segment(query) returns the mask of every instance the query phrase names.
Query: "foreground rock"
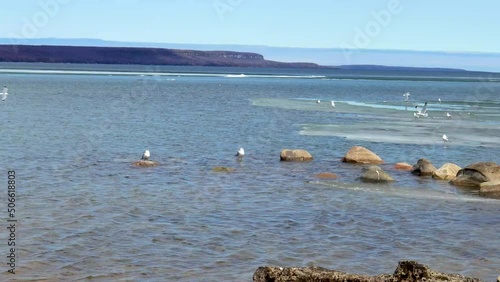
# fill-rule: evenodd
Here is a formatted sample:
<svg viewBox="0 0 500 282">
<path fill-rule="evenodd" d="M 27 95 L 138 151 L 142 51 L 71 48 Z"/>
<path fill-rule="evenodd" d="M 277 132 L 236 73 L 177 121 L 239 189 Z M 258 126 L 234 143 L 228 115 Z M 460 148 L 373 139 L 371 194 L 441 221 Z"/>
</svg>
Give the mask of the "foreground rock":
<svg viewBox="0 0 500 282">
<path fill-rule="evenodd" d="M 450 183 L 454 185 L 470 187 L 479 188 L 481 183 L 491 181 L 500 181 L 500 166 L 495 163 L 491 162 L 478 162 L 480 163 L 475 163 L 468 166 L 458 172 L 455 179 L 453 179 Z"/>
<path fill-rule="evenodd" d="M 365 169 L 363 175 L 359 178 L 363 181 L 368 182 L 387 182 L 394 181 L 394 178 L 393 178 L 382 169 L 380 167 L 376 166 L 370 166 L 366 168 Z"/>
<path fill-rule="evenodd" d="M 480 187 L 479 194 L 483 196 L 495 197 L 496 198 L 500 197 L 500 181 L 487 181 L 489 182 L 484 182 L 480 184 Z"/>
<path fill-rule="evenodd" d="M 401 281 L 410 282 L 425 281 L 430 282 L 434 281 L 463 282 L 471 282 L 482 281 L 478 279 L 466 277 L 458 274 L 451 274 L 443 273 L 432 270 L 427 266 L 418 263 L 414 261 L 401 261 L 393 274 L 383 274 L 375 276 L 369 276 L 354 274 L 350 274 L 318 267 L 296 268 L 266 267 L 260 267 L 254 272 L 253 279 L 254 282 L 297 282 L 299 281 L 304 282 L 308 281 L 335 282 L 392 282 Z"/>
<path fill-rule="evenodd" d="M 134 161 L 133 165 L 139 167 L 154 167 L 159 165 L 159 163 L 155 161 L 145 160 L 140 160 L 135 162 Z"/>
<path fill-rule="evenodd" d="M 383 160 L 377 155 L 371 151 L 361 146 L 354 146 L 346 153 L 342 160 L 344 162 L 352 163 L 369 164 L 379 164 L 383 163 Z"/>
<path fill-rule="evenodd" d="M 283 161 L 309 161 L 313 160 L 313 158 L 311 154 L 305 150 L 299 149 L 293 149 L 295 150 L 287 149 L 283 149 L 280 154 L 280 160 Z"/>
<path fill-rule="evenodd" d="M 445 163 L 445 164 L 440 167 L 440 168 L 433 172 L 432 177 L 436 179 L 445 180 L 451 180 L 455 178 L 458 172 L 458 171 L 462 168 L 457 165 L 452 163 Z"/>
<path fill-rule="evenodd" d="M 405 162 L 399 162 L 394 165 L 394 169 L 401 170 L 411 171 L 413 167 L 413 166 Z"/>
<path fill-rule="evenodd" d="M 433 164 L 428 160 L 424 158 L 418 160 L 416 164 L 412 167 L 411 173 L 420 176 L 431 176 L 437 170 Z"/>
</svg>

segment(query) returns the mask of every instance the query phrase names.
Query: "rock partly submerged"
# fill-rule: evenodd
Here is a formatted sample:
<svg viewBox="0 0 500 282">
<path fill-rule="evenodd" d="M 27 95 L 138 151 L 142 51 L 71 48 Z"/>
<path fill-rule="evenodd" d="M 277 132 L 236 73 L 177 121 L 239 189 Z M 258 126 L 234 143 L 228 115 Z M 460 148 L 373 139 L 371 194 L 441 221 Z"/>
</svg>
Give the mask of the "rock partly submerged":
<svg viewBox="0 0 500 282">
<path fill-rule="evenodd" d="M 368 167 L 366 167 L 360 179 L 365 182 L 390 182 L 395 180 L 391 176 L 378 166 L 374 165 Z"/>
<path fill-rule="evenodd" d="M 413 166 L 405 162 L 398 162 L 400 163 L 396 163 L 393 167 L 394 169 L 399 170 L 411 171 L 413 167 Z"/>
<path fill-rule="evenodd" d="M 139 160 L 134 162 L 133 165 L 139 167 L 155 167 L 159 165 L 159 163 L 155 161 L 147 160 Z"/>
<path fill-rule="evenodd" d="M 315 173 L 314 177 L 322 179 L 336 179 L 338 176 L 336 174 L 328 172 L 324 172 L 316 174 Z"/>
<path fill-rule="evenodd" d="M 288 267 L 260 267 L 254 272 L 253 279 L 254 282 L 303 282 L 307 281 L 336 282 L 394 282 L 398 281 L 413 282 L 421 281 L 434 282 L 442 281 L 453 282 L 478 282 L 482 280 L 463 276 L 459 274 L 454 274 L 444 273 L 432 270 L 427 266 L 414 261 L 400 261 L 397 268 L 393 274 L 383 274 L 375 276 L 370 276 L 355 274 L 351 274 L 319 267 L 292 268 Z"/>
<path fill-rule="evenodd" d="M 431 176 L 437 170 L 435 166 L 427 159 L 426 158 L 422 158 L 417 161 L 417 162 L 413 167 L 410 173 L 420 176 Z"/>
<path fill-rule="evenodd" d="M 353 146 L 345 155 L 342 159 L 343 162 L 351 163 L 368 164 L 379 164 L 383 163 L 383 160 L 377 155 L 371 151 L 361 146 Z"/>
<path fill-rule="evenodd" d="M 481 183 L 480 186 L 479 194 L 483 196 L 498 198 L 500 198 L 500 181 L 496 180 L 498 181 L 490 181 Z"/>
<path fill-rule="evenodd" d="M 283 149 L 280 153 L 280 160 L 283 161 L 300 161 L 298 162 L 305 161 L 309 161 L 313 160 L 313 158 L 311 154 L 307 151 L 302 149 Z"/>
<path fill-rule="evenodd" d="M 458 171 L 462 168 L 457 165 L 452 163 L 444 163 L 440 168 L 433 172 L 432 177 L 436 179 L 445 180 L 451 180 L 455 178 L 458 172 Z"/>
<path fill-rule="evenodd" d="M 470 165 L 458 171 L 456 178 L 451 181 L 450 183 L 457 186 L 471 187 L 475 188 L 479 188 L 481 183 L 485 182 L 494 181 L 500 181 L 500 166 L 495 163 L 491 162 L 479 162 Z"/>
<path fill-rule="evenodd" d="M 212 171 L 215 172 L 234 172 L 235 170 L 234 168 L 221 166 L 216 166 L 212 168 Z"/>
</svg>

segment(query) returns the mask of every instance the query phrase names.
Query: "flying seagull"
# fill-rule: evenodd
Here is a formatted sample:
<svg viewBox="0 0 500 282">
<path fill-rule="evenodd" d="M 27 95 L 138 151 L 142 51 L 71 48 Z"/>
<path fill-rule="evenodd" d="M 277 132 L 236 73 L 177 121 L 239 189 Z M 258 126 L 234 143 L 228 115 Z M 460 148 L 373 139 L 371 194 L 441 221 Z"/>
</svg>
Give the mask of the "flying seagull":
<svg viewBox="0 0 500 282">
<path fill-rule="evenodd" d="M 150 156 L 150 154 L 149 150 L 145 150 L 145 151 L 142 156 L 141 159 L 142 160 L 147 160 L 145 161 L 149 160 Z"/>
<path fill-rule="evenodd" d="M 237 152 L 235 156 L 237 157 L 237 160 L 241 161 L 243 158 L 245 154 L 244 149 L 242 148 L 240 148 Z"/>
<path fill-rule="evenodd" d="M 8 88 L 4 85 L 3 91 L 2 94 L 2 101 L 3 101 L 7 98 L 8 92 Z"/>
<path fill-rule="evenodd" d="M 418 112 L 414 113 L 414 117 L 417 118 L 423 117 L 427 117 L 429 115 L 426 113 L 427 109 L 427 103 L 426 101 L 422 109 L 420 110 L 419 111 L 418 106 L 415 106 L 415 108 L 417 111 Z"/>
</svg>

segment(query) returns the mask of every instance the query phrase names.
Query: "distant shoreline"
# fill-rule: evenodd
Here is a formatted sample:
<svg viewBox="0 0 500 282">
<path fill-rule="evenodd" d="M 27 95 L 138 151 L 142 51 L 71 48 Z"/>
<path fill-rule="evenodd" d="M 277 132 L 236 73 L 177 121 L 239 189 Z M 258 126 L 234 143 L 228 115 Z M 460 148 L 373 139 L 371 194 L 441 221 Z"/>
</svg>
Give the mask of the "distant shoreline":
<svg viewBox="0 0 500 282">
<path fill-rule="evenodd" d="M 161 48 L 139 47 L 106 47 L 76 46 L 34 45 L 0 45 L 0 63 L 47 63 L 80 64 L 127 65 L 187 66 L 226 67 L 280 68 L 299 68 L 322 69 L 353 70 L 378 71 L 400 71 L 449 72 L 478 73 L 478 71 L 471 71 L 455 68 L 414 67 L 375 65 L 351 65 L 329 66 L 306 62 L 282 62 L 267 60 L 261 54 L 249 52 L 227 51 L 205 51 Z"/>
<path fill-rule="evenodd" d="M 259 67 L 282 68 L 320 68 L 323 66 L 313 63 L 306 63 L 300 62 L 292 63 L 267 60 L 260 54 L 248 52 L 222 51 L 205 51 L 158 48 L 122 47 L 99 47 L 75 46 L 31 45 L 0 45 L 0 62 L 45 63 L 63 63 L 86 64 L 153 65 L 190 66 L 213 66 L 236 67 Z"/>
</svg>

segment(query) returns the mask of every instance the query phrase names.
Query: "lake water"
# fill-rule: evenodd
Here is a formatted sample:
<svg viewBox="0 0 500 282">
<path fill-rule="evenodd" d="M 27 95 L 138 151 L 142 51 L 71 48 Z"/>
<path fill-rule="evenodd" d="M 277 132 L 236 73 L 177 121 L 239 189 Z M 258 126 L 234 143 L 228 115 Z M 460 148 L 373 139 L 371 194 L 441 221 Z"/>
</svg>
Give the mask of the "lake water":
<svg viewBox="0 0 500 282">
<path fill-rule="evenodd" d="M 413 176 L 409 173 L 392 169 L 395 162 L 413 163 L 425 156 L 437 167 L 449 161 L 464 167 L 479 160 L 500 163 L 500 84 L 498 76 L 486 74 L 470 76 L 436 73 L 336 72 L 325 70 L 281 70 L 169 67 L 34 65 L 4 64 L 0 70 L 0 82 L 9 86 L 9 96 L 0 106 L 2 148 L 0 155 L 4 184 L 2 219 L 7 227 L 7 170 L 16 171 L 16 275 L 8 274 L 5 262 L 1 280 L 30 280 L 157 281 L 250 281 L 257 267 L 265 265 L 294 266 L 319 266 L 342 271 L 372 275 L 393 272 L 401 259 L 417 260 L 439 271 L 459 273 L 492 282 L 500 273 L 500 200 L 481 197 L 476 192 L 451 186 L 447 182 Z M 341 163 L 340 158 L 354 145 L 365 146 L 385 160 L 382 167 L 398 181 L 390 184 L 365 184 L 358 180 L 363 166 Z M 278 152 L 285 148 L 301 148 L 309 151 L 315 159 L 307 163 L 281 163 Z M 151 150 L 151 158 L 162 165 L 154 168 L 137 168 L 131 164 L 140 158 L 145 149 Z M 414 119 L 414 105 L 422 105 L 428 100 L 428 118 Z M 336 180 L 316 179 L 314 174 L 331 171 L 339 176 Z M 233 173 L 218 173 L 211 171 L 216 165 L 235 168 Z M 242 146 L 246 152 L 244 160 L 238 163 L 233 155 Z M 6 228 L 2 228 L 2 253 L 8 253 Z M 410 101 L 405 104 L 403 94 L 411 91 Z M 451 142 L 443 145 L 442 134 L 448 135 Z M 329 100 L 335 100 L 336 108 L 331 107 Z"/>
</svg>

